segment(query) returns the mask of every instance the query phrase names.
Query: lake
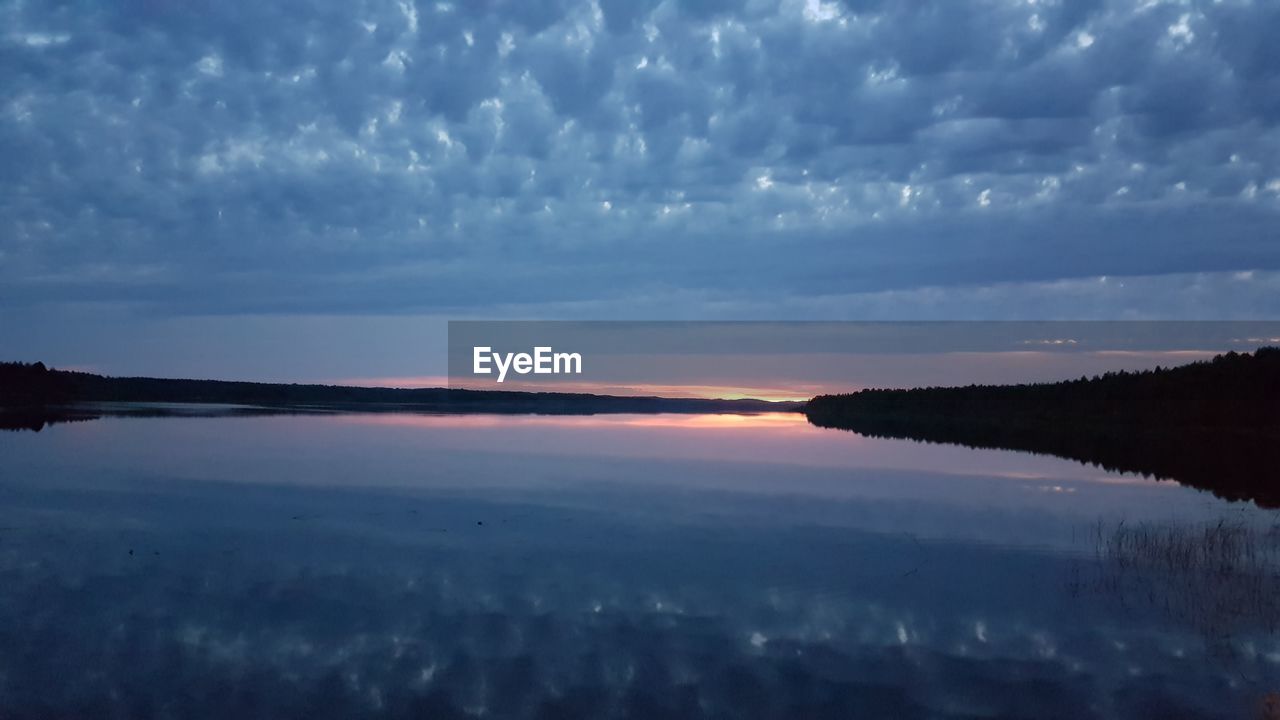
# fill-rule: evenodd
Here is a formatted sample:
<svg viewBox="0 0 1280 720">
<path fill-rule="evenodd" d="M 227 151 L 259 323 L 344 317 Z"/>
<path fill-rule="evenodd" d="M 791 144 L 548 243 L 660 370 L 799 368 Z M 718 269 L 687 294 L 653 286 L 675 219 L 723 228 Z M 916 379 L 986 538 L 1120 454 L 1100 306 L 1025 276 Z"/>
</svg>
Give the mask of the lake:
<svg viewBox="0 0 1280 720">
<path fill-rule="evenodd" d="M 390 414 L 105 418 L 0 434 L 0 716 L 6 717 L 715 717 L 1266 717 L 1268 702 L 1280 706 L 1279 514 L 1195 490 L 1043 456 L 882 439 L 810 426 L 801 414 L 755 415 L 449 416 Z"/>
</svg>

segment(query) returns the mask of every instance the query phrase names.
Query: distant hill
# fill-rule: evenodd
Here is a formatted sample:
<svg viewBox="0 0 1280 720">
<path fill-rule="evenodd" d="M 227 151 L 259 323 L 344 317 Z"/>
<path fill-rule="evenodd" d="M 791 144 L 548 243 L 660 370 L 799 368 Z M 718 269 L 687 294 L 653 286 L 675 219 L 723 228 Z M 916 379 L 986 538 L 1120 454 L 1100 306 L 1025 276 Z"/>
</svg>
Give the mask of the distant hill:
<svg viewBox="0 0 1280 720">
<path fill-rule="evenodd" d="M 935 387 L 906 390 L 866 390 L 852 394 L 819 396 L 806 403 L 805 414 L 814 425 L 850 430 L 867 435 L 1054 454 L 1115 470 L 1177 480 L 1234 499 L 1253 499 L 1263 504 L 1280 507 L 1280 348 L 1262 348 L 1253 353 L 1227 353 L 1205 362 L 1138 372 L 1119 372 L 1064 382 L 1000 386 Z"/>
<path fill-rule="evenodd" d="M 574 393 L 460 390 L 440 388 L 420 389 L 377 388 L 311 384 L 283 384 L 206 380 L 109 377 L 89 373 L 54 370 L 38 363 L 0 363 L 0 408 L 8 408 L 11 415 L 79 403 L 102 402 L 171 403 L 208 403 L 259 406 L 264 408 L 368 411 L 473 412 L 563 414 L 682 412 L 748 412 L 797 410 L 801 403 L 778 403 L 752 399 L 732 400 L 615 396 Z"/>
</svg>

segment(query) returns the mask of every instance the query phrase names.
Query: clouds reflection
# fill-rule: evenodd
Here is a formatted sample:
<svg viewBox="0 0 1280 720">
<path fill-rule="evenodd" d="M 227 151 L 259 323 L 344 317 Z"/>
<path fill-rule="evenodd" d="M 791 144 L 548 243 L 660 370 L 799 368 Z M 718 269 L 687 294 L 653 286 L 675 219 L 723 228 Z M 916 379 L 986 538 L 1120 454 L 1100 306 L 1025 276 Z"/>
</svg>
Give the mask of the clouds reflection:
<svg viewBox="0 0 1280 720">
<path fill-rule="evenodd" d="M 741 464 L 606 458 L 629 482 L 564 480 L 562 456 L 524 453 L 486 458 L 468 447 L 456 451 L 476 461 L 463 477 L 451 461 L 435 462 L 451 445 L 447 433 L 413 445 L 377 444 L 357 426 L 300 418 L 107 420 L 3 437 L 0 525 L 0 702 L 13 716 L 354 717 L 894 717 L 1211 715 L 1250 708 L 1280 680 L 1280 643 L 1262 627 L 1239 627 L 1232 665 L 1212 660 L 1195 628 L 1161 614 L 1133 614 L 1106 597 L 1068 591 L 1076 556 L 1069 541 L 1051 552 L 1042 545 L 1067 526 L 1027 507 L 976 507 L 938 497 L 933 510 L 909 500 L 933 525 L 869 521 L 887 506 L 885 498 L 823 495 L 823 468 L 771 465 L 774 483 L 790 483 L 795 492 L 768 494 L 700 483 L 708 474 L 737 474 Z M 383 483 L 305 483 L 313 464 L 293 455 L 305 442 L 314 463 L 343 464 L 358 446 Z M 207 448 L 242 458 L 204 468 L 210 480 L 172 473 L 166 461 L 147 463 L 143 448 L 201 465 Z M 499 460 L 517 464 L 545 485 L 486 486 Z M 1006 525 L 997 545 L 956 539 L 982 523 Z M 553 426 L 563 442 L 593 443 L 574 426 Z M 892 482 L 925 482 L 919 474 L 885 472 Z M 95 454 L 91 464 L 62 452 L 71 446 Z M 251 458 L 259 475 L 235 479 Z M 579 455 L 579 473 L 601 468 Z M 177 443 L 189 431 L 205 444 Z M 375 456 L 399 453 L 396 465 Z"/>
</svg>

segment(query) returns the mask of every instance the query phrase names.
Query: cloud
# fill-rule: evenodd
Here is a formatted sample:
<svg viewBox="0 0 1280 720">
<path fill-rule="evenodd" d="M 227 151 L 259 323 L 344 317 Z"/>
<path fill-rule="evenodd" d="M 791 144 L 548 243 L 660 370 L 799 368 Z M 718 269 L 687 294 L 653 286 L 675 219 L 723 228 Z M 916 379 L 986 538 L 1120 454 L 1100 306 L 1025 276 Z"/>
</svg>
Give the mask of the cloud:
<svg viewBox="0 0 1280 720">
<path fill-rule="evenodd" d="M 972 6 L 935 2 L 471 3 L 382 1 L 199 4 L 139 1 L 94 5 L 0 3 L 0 80 L 6 88 L 0 118 L 0 301 L 12 307 L 71 302 L 128 303 L 162 314 L 480 312 L 571 303 L 607 306 L 670 292 L 754 307 L 816 305 L 828 297 L 1118 277 L 1275 270 L 1280 264 L 1273 231 L 1280 214 L 1280 81 L 1267 29 L 1280 22 L 1280 10 L 1257 2 L 987 2 Z M 1209 313 L 1250 314 L 1227 293 L 1205 297 Z M 1098 301 L 1080 297 L 1085 316 Z"/>
</svg>

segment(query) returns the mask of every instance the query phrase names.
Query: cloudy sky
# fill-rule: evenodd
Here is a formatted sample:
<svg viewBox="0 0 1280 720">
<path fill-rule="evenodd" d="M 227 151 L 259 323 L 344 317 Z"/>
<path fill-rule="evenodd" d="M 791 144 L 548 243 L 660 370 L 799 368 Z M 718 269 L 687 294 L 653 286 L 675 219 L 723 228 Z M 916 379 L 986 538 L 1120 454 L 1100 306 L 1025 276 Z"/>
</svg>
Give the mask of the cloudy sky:
<svg viewBox="0 0 1280 720">
<path fill-rule="evenodd" d="M 5 0 L 0 12 L 0 355 L 110 371 L 306 379 L 431 372 L 443 340 L 444 317 L 771 319 L 1048 318 L 1280 318 L 1280 4 L 1258 0 L 919 0 L 803 0 L 426 2 L 421 0 L 121 0 L 101 3 Z"/>
</svg>

